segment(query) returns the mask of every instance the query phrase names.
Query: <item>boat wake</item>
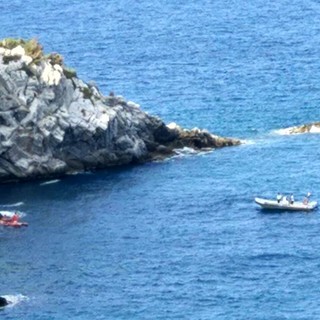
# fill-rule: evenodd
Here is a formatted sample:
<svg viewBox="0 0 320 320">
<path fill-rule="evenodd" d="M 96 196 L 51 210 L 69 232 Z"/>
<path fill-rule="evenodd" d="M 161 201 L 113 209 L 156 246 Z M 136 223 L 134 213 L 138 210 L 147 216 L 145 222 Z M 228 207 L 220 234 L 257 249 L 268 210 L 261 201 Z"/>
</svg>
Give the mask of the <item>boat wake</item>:
<svg viewBox="0 0 320 320">
<path fill-rule="evenodd" d="M 18 203 L 10 204 L 0 205 L 3 207 L 18 207 L 24 205 L 24 202 L 16 202 Z"/>
<path fill-rule="evenodd" d="M 9 303 L 10 304 L 5 307 L 8 308 L 9 308 L 14 306 L 23 301 L 27 301 L 28 299 L 28 297 L 21 294 L 16 294 L 18 295 L 2 295 Z"/>
</svg>

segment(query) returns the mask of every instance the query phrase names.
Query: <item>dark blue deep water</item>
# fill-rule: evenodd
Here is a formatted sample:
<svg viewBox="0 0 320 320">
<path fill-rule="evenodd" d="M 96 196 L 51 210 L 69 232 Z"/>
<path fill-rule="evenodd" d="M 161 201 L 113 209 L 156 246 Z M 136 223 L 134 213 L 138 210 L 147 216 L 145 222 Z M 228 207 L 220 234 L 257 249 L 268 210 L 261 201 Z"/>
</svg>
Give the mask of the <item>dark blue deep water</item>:
<svg viewBox="0 0 320 320">
<path fill-rule="evenodd" d="M 262 213 L 252 201 L 255 196 L 275 197 L 278 191 L 294 193 L 298 199 L 311 190 L 314 199 L 320 200 L 320 161 L 319 136 L 315 134 L 292 136 L 277 135 L 274 130 L 320 120 L 320 3 L 315 0 L 247 0 L 201 0 L 197 1 L 163 0 L 120 0 L 116 1 L 90 0 L 11 0 L 1 2 L 0 38 L 9 37 L 38 38 L 47 52 L 57 51 L 64 55 L 66 64 L 74 68 L 85 81 L 94 80 L 104 93 L 114 92 L 140 104 L 144 110 L 187 128 L 200 127 L 225 136 L 234 136 L 246 140 L 247 144 L 195 156 L 182 156 L 162 162 L 66 177 L 55 183 L 42 185 L 43 181 L 0 186 L 0 210 L 20 210 L 30 227 L 21 229 L 0 229 L 0 294 L 10 296 L 16 303 L 13 307 L 0 310 L 0 319 L 56 320 L 73 319 L 267 319 L 320 319 L 320 212 L 271 214 Z"/>
</svg>

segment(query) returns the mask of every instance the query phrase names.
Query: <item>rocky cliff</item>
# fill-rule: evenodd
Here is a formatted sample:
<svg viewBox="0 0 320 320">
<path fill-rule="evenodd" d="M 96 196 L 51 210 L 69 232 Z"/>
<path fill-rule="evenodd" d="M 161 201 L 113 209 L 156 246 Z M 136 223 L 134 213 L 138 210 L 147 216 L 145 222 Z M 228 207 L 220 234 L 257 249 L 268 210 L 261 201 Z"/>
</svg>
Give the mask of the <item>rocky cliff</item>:
<svg viewBox="0 0 320 320">
<path fill-rule="evenodd" d="M 45 55 L 39 43 L 34 40 L 27 41 L 12 39 L 5 39 L 0 44 L 0 182 L 55 176 L 72 172 L 147 161 L 173 155 L 175 148 L 190 147 L 196 149 L 225 147 L 240 144 L 239 140 L 218 137 L 202 130 L 184 130 L 175 125 L 165 125 L 161 120 L 142 111 L 138 105 L 113 94 L 104 97 L 95 85 L 85 83 L 78 78 L 75 71 L 66 67 L 61 56 L 57 54 Z"/>
</svg>

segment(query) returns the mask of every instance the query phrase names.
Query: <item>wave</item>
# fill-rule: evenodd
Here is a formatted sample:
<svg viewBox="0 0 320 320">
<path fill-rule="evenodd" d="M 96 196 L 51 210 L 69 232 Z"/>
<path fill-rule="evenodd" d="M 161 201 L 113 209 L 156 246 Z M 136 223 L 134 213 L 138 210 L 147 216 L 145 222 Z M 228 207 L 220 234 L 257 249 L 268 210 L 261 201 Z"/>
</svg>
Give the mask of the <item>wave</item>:
<svg viewBox="0 0 320 320">
<path fill-rule="evenodd" d="M 172 156 L 163 160 L 161 160 L 158 162 L 169 161 L 172 159 L 184 157 L 197 155 L 199 156 L 208 154 L 213 152 L 217 148 L 204 148 L 200 150 L 198 150 L 188 147 L 182 147 L 184 148 L 180 148 L 174 149 L 175 155 Z M 243 145 L 252 145 L 257 143 L 256 141 L 247 139 L 249 140 L 241 140 L 241 142 L 240 146 Z"/>
<path fill-rule="evenodd" d="M 24 202 L 16 202 L 18 203 L 10 204 L 0 205 L 3 207 L 16 207 L 24 205 Z"/>
<path fill-rule="evenodd" d="M 298 134 L 302 134 L 300 133 L 292 133 L 292 127 L 289 128 L 279 129 L 277 129 L 272 131 L 273 134 L 280 135 L 287 135 Z"/>
<path fill-rule="evenodd" d="M 257 141 L 248 139 L 243 139 L 245 140 L 241 140 L 241 145 L 239 146 L 244 145 L 252 145 L 257 143 Z"/>
<path fill-rule="evenodd" d="M 189 155 L 189 154 L 191 155 L 199 153 L 199 151 L 198 153 L 195 149 L 188 147 L 184 147 L 182 148 L 174 149 L 174 150 L 177 154 L 178 155 Z"/>
<path fill-rule="evenodd" d="M 183 147 L 185 148 L 174 149 L 174 151 L 177 154 L 170 158 L 180 157 L 182 156 L 197 155 L 201 155 L 210 153 L 214 150 L 216 149 L 212 148 L 205 148 L 200 151 L 194 149 L 189 147 Z"/>
<path fill-rule="evenodd" d="M 55 180 L 51 180 L 41 183 L 40 186 L 43 186 L 53 184 L 58 182 L 62 180 L 56 179 Z"/>
<path fill-rule="evenodd" d="M 208 148 L 200 150 L 196 150 L 192 148 L 188 147 L 182 147 L 184 148 L 179 148 L 172 150 L 176 153 L 175 154 L 169 157 L 166 157 L 163 159 L 154 160 L 153 162 L 157 163 L 161 163 L 170 161 L 173 159 L 181 158 L 185 157 L 198 155 L 199 156 L 203 155 L 208 154 L 215 150 L 214 148 Z"/>
<path fill-rule="evenodd" d="M 21 294 L 16 294 L 18 295 L 2 295 L 9 303 L 9 305 L 5 307 L 12 307 L 19 303 L 23 301 L 27 301 L 28 299 L 28 297 Z"/>
</svg>

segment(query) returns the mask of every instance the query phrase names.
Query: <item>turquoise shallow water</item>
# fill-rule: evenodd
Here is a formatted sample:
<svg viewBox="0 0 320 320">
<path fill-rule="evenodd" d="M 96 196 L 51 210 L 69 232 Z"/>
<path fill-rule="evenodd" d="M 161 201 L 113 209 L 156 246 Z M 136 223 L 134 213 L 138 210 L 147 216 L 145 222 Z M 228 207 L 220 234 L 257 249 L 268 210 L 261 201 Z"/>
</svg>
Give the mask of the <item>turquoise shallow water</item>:
<svg viewBox="0 0 320 320">
<path fill-rule="evenodd" d="M 1 201 L 0 210 L 21 210 L 30 227 L 16 230 L 0 228 L 0 265 L 3 274 L 0 293 L 15 297 L 17 304 L 0 312 L 1 319 L 317 319 L 320 309 L 318 304 L 320 225 L 319 211 L 309 214 L 263 214 L 252 201 L 255 196 L 275 197 L 278 191 L 295 194 L 297 199 L 311 190 L 314 199 L 320 199 L 319 182 L 319 135 L 279 136 L 273 130 L 319 120 L 320 61 L 319 4 L 315 1 L 204 1 L 135 1 L 123 0 L 107 3 L 101 0 L 43 2 L 14 0 L 0 5 L 2 15 L 0 37 L 37 37 L 48 51 L 62 52 L 67 64 L 76 69 L 80 78 L 95 81 L 105 94 L 112 91 L 138 103 L 146 111 L 189 128 L 197 126 L 222 135 L 239 137 L 249 142 L 239 147 L 228 148 L 196 156 L 182 156 L 163 162 L 67 177 L 55 183 L 45 184 L 41 181 L 0 186 Z"/>
</svg>

